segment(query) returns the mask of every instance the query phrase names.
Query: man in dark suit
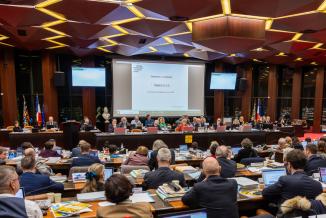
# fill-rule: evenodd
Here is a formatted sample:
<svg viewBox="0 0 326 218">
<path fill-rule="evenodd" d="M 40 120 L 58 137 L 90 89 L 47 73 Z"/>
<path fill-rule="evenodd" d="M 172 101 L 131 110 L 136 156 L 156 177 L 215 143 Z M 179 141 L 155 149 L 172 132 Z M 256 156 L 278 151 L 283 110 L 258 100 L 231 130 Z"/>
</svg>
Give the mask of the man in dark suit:
<svg viewBox="0 0 326 218">
<path fill-rule="evenodd" d="M 126 117 L 122 117 L 119 124 L 118 123 L 118 127 L 123 128 L 129 129 L 130 127 L 130 123 L 127 122 L 127 118 Z"/>
<path fill-rule="evenodd" d="M 53 116 L 49 116 L 48 121 L 46 123 L 46 129 L 49 129 L 58 128 L 58 124 L 55 120 L 54 122 Z"/>
<path fill-rule="evenodd" d="M 235 218 L 239 217 L 238 211 L 237 200 L 237 194 L 238 186 L 236 180 L 222 178 L 220 175 L 221 168 L 218 163 L 216 159 L 212 157 L 207 157 L 203 162 L 203 170 L 206 177 L 204 181 L 195 184 L 193 188 L 182 197 L 183 203 L 192 208 L 202 207 L 207 209 L 207 217 L 210 218 L 220 217 L 231 218 Z"/>
<path fill-rule="evenodd" d="M 223 145 L 217 147 L 216 153 L 216 157 L 221 168 L 220 176 L 224 178 L 229 178 L 234 177 L 237 169 L 237 166 L 235 161 L 227 159 L 229 153 L 227 147 Z"/>
<path fill-rule="evenodd" d="M 61 192 L 64 190 L 64 186 L 62 183 L 58 183 L 53 181 L 49 178 L 49 176 L 38 174 L 36 172 L 36 162 L 33 156 L 25 156 L 21 161 L 21 167 L 23 171 L 23 173 L 20 177 L 20 185 L 25 188 L 24 189 L 26 195 L 33 195 L 45 193 L 50 192 Z"/>
<path fill-rule="evenodd" d="M 285 160 L 285 164 L 288 174 L 288 175 L 280 177 L 278 181 L 274 184 L 270 186 L 265 188 L 262 193 L 263 197 L 268 200 L 277 203 L 282 203 L 286 200 L 294 197 L 299 196 L 305 197 L 309 199 L 313 199 L 321 193 L 323 192 L 322 186 L 320 182 L 314 180 L 305 173 L 304 170 L 306 163 L 306 158 L 303 152 L 296 149 L 291 151 L 286 155 Z"/>
<path fill-rule="evenodd" d="M 157 155 L 158 167 L 159 167 L 156 171 L 146 173 L 144 177 L 143 187 L 146 189 L 156 189 L 160 186 L 166 183 L 172 182 L 174 180 L 178 180 L 181 187 L 182 186 L 186 186 L 184 175 L 181 173 L 173 171 L 169 168 L 171 159 L 171 153 L 169 149 L 167 148 L 160 148 Z"/>
<path fill-rule="evenodd" d="M 90 156 L 89 152 L 90 152 L 91 145 L 87 142 L 83 140 L 82 139 L 79 143 L 79 146 L 81 151 L 81 155 L 76 158 L 73 159 L 71 167 L 80 166 L 89 166 L 93 164 L 94 163 L 101 163 L 101 162 L 98 157 L 96 157 Z"/>
<path fill-rule="evenodd" d="M 317 152 L 318 150 L 317 145 L 313 144 L 314 143 L 309 143 L 308 145 L 307 143 L 305 150 L 305 154 L 307 158 L 307 163 L 305 168 L 305 172 L 309 175 L 311 175 L 314 173 L 318 172 L 320 167 L 326 167 L 326 160 L 320 156 L 317 156 Z"/>
</svg>

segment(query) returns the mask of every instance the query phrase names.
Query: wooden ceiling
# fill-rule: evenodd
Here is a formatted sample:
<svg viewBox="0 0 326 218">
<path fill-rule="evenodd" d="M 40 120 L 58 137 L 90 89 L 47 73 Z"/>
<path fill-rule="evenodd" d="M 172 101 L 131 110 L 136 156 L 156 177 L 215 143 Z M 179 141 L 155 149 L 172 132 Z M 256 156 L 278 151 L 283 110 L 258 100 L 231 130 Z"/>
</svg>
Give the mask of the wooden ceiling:
<svg viewBox="0 0 326 218">
<path fill-rule="evenodd" d="M 70 52 L 80 56 L 93 54 L 112 53 L 128 56 L 144 54 L 157 55 L 166 55 L 190 57 L 206 60 L 213 60 L 220 59 L 232 63 L 239 63 L 251 61 L 293 65 L 326 65 L 326 0 L 0 0 L 0 48 L 15 47 L 30 50 L 41 50 L 46 49 L 58 52 Z M 236 29 L 250 29 L 249 20 L 263 22 L 263 29 L 259 30 L 260 39 L 255 41 L 248 32 L 241 35 L 231 36 L 228 27 L 234 25 L 227 21 L 221 27 L 220 20 L 235 20 L 240 20 Z M 207 32 L 212 32 L 210 28 L 216 28 L 219 33 L 219 37 L 209 37 L 205 40 L 193 40 L 198 32 L 195 27 L 201 22 L 211 23 L 215 21 L 220 23 L 208 27 Z M 221 32 L 220 28 L 226 28 L 225 37 Z"/>
</svg>

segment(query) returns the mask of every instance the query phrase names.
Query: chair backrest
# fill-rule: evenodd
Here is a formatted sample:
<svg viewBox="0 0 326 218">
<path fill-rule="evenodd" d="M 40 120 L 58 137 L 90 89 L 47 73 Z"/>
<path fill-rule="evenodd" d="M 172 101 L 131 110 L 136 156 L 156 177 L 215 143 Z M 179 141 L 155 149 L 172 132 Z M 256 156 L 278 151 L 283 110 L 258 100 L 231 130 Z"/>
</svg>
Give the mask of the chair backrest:
<svg viewBox="0 0 326 218">
<path fill-rule="evenodd" d="M 264 158 L 260 157 L 251 157 L 249 158 L 245 158 L 241 159 L 240 163 L 246 165 L 250 165 L 252 163 L 257 163 L 264 162 L 265 160 Z"/>
<path fill-rule="evenodd" d="M 275 161 L 281 163 L 285 162 L 284 161 L 284 156 L 283 152 L 279 152 L 277 150 L 275 153 Z"/>
<path fill-rule="evenodd" d="M 150 171 L 150 168 L 147 166 L 139 165 L 141 166 L 133 165 L 121 165 L 121 174 L 129 174 L 132 170 L 136 170 L 141 169 Z"/>
<path fill-rule="evenodd" d="M 89 167 L 87 166 L 84 166 L 80 167 L 74 167 L 70 168 L 69 173 L 68 180 L 72 180 L 72 174 L 75 173 L 82 173 L 87 172 Z"/>
</svg>

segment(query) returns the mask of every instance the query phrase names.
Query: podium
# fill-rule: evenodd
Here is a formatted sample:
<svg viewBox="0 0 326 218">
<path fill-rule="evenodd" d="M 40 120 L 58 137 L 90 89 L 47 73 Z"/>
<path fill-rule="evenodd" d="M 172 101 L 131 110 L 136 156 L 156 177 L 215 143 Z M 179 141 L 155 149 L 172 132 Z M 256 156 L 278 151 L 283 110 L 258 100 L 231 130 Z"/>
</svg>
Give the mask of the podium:
<svg viewBox="0 0 326 218">
<path fill-rule="evenodd" d="M 63 134 L 64 138 L 65 145 L 64 146 L 65 149 L 69 149 L 70 150 L 78 145 L 79 139 L 80 122 L 79 122 L 72 120 L 73 121 L 69 121 L 62 123 Z"/>
</svg>

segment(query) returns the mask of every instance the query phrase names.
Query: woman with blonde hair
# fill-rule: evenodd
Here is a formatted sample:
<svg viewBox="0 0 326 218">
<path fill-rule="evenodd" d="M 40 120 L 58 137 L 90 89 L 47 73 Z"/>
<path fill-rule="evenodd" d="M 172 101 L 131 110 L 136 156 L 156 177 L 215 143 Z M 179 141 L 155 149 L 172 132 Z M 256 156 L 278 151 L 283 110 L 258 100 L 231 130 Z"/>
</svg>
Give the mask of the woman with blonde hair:
<svg viewBox="0 0 326 218">
<path fill-rule="evenodd" d="M 144 146 L 139 146 L 136 151 L 137 152 L 133 152 L 124 163 L 124 165 L 141 166 L 147 166 L 148 164 L 148 157 L 147 159 L 148 152 L 148 148 Z"/>
<path fill-rule="evenodd" d="M 103 191 L 104 189 L 104 165 L 97 163 L 95 163 L 90 166 L 89 165 L 88 171 L 86 174 L 86 180 L 87 180 L 85 185 L 81 192 L 84 193 L 92 192 Z"/>
</svg>

